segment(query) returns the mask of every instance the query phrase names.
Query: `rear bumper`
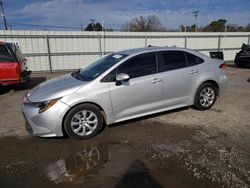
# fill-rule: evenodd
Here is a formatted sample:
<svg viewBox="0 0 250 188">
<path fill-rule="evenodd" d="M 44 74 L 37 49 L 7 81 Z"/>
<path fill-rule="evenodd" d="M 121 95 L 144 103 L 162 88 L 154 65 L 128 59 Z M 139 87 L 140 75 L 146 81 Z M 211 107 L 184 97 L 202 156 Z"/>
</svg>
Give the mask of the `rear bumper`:
<svg viewBox="0 0 250 188">
<path fill-rule="evenodd" d="M 227 92 L 228 86 L 228 79 L 226 75 L 225 74 L 221 74 L 218 81 L 219 87 L 219 96 L 223 95 Z"/>
<path fill-rule="evenodd" d="M 0 80 L 0 85 L 4 86 L 13 85 L 19 85 L 20 84 L 20 80 Z"/>
<path fill-rule="evenodd" d="M 13 78 L 9 79 L 6 79 L 0 80 L 0 85 L 7 86 L 9 85 L 16 86 L 16 85 L 28 83 L 30 80 L 30 76 L 32 71 L 26 70 L 22 72 L 20 77 L 20 75 L 17 76 L 12 79 Z"/>
<path fill-rule="evenodd" d="M 32 71 L 28 70 L 26 70 L 22 72 L 21 75 L 21 84 L 24 84 L 30 81 L 30 76 Z"/>
</svg>

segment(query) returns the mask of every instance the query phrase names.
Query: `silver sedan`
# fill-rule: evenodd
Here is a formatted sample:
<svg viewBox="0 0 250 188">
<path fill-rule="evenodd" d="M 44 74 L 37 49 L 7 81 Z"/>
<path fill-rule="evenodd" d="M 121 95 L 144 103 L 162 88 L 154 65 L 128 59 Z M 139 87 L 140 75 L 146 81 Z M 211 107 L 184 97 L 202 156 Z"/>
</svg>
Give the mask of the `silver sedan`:
<svg viewBox="0 0 250 188">
<path fill-rule="evenodd" d="M 212 59 L 207 56 L 193 50 L 180 48 L 170 48 L 151 47 L 145 48 L 130 49 L 110 54 L 70 74 L 54 79 L 45 82 L 37 86 L 27 94 L 23 101 L 22 109 L 26 122 L 26 128 L 30 134 L 46 137 L 67 135 L 76 138 L 88 138 L 94 136 L 99 133 L 104 124 L 111 124 L 122 121 L 143 116 L 186 106 L 193 106 L 199 110 L 206 110 L 212 107 L 218 96 L 224 94 L 228 85 L 228 80 L 224 72 L 225 65 L 222 60 Z"/>
</svg>

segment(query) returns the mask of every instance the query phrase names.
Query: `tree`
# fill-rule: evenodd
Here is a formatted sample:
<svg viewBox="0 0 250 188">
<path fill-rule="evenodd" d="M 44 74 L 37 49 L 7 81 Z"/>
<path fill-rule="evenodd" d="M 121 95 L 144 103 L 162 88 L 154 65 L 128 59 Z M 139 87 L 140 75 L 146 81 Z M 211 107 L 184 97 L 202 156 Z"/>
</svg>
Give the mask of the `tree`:
<svg viewBox="0 0 250 188">
<path fill-rule="evenodd" d="M 181 25 L 180 28 L 182 32 L 186 32 L 184 31 L 189 32 L 195 32 L 196 25 L 186 26 Z M 185 29 L 185 27 L 186 27 L 186 28 Z"/>
<path fill-rule="evenodd" d="M 135 18 L 128 22 L 123 25 L 122 26 L 122 31 L 139 31 L 144 32 L 161 31 L 165 31 L 165 29 L 162 25 L 160 20 L 159 19 L 159 18 L 154 15 L 150 15 L 146 17 L 142 16 Z"/>
<path fill-rule="evenodd" d="M 235 24 L 228 24 L 224 27 L 226 27 L 226 31 L 228 32 L 232 32 L 241 31 L 239 30 L 243 27 L 239 27 Z"/>
<path fill-rule="evenodd" d="M 225 31 L 225 26 L 227 22 L 228 21 L 224 19 L 220 19 L 216 21 L 213 21 L 208 25 L 204 28 L 204 31 L 215 32 L 221 32 Z"/>
<path fill-rule="evenodd" d="M 85 31 L 102 31 L 102 29 L 103 29 L 101 24 L 97 22 L 98 23 L 92 23 L 88 24 L 88 25 L 85 29 Z"/>
<path fill-rule="evenodd" d="M 250 24 L 247 24 L 245 28 L 245 31 L 250 31 Z"/>
<path fill-rule="evenodd" d="M 204 27 L 201 27 L 197 30 L 201 31 L 218 32 L 241 32 L 250 31 L 250 24 L 248 24 L 245 26 L 238 26 L 237 24 L 227 23 L 227 20 L 223 19 L 220 19 L 216 21 L 212 21 L 211 23 Z M 195 25 L 187 26 L 180 25 L 180 29 L 183 33 L 186 29 L 187 32 L 191 32 L 195 31 Z"/>
</svg>

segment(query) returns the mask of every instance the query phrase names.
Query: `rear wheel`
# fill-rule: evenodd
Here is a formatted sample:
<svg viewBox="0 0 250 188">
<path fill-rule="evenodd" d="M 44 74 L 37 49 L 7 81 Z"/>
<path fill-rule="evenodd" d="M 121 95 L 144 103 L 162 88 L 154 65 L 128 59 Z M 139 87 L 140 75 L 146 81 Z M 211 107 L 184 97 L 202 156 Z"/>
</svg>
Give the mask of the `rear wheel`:
<svg viewBox="0 0 250 188">
<path fill-rule="evenodd" d="M 95 105 L 89 104 L 80 104 L 72 109 L 67 115 L 64 122 L 64 127 L 65 131 L 70 137 L 84 139 L 92 137 L 98 134 L 102 127 L 103 123 L 103 118 L 102 114 L 99 109 Z"/>
<path fill-rule="evenodd" d="M 214 84 L 207 82 L 203 84 L 202 84 L 197 91 L 195 98 L 194 105 L 195 108 L 199 110 L 207 110 L 211 108 L 214 104 L 217 98 L 218 93 L 218 89 Z"/>
</svg>

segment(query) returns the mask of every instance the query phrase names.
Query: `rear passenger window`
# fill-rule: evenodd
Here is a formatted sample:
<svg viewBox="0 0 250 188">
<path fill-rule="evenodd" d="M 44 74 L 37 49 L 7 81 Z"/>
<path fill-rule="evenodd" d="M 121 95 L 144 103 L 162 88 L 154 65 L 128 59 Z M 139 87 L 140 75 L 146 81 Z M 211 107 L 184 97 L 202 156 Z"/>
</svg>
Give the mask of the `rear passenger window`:
<svg viewBox="0 0 250 188">
<path fill-rule="evenodd" d="M 9 62 L 13 61 L 11 55 L 7 49 L 6 46 L 2 45 L 0 45 L 0 62 Z"/>
<path fill-rule="evenodd" d="M 164 70 L 165 71 L 166 71 L 178 69 L 182 68 L 187 67 L 187 64 L 185 54 L 183 51 L 166 51 L 164 52 L 163 53 Z"/>
<path fill-rule="evenodd" d="M 140 55 L 139 55 L 125 62 L 117 68 L 117 75 L 120 73 L 125 73 L 129 75 L 131 77 L 129 78 L 134 78 L 148 75 L 153 74 L 157 72 L 156 57 L 155 53 L 148 53 Z"/>
<path fill-rule="evenodd" d="M 191 66 L 197 65 L 202 63 L 205 61 L 203 59 L 197 56 L 190 53 L 186 52 L 187 62 L 188 60 L 188 65 Z"/>
</svg>

